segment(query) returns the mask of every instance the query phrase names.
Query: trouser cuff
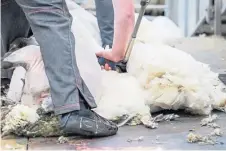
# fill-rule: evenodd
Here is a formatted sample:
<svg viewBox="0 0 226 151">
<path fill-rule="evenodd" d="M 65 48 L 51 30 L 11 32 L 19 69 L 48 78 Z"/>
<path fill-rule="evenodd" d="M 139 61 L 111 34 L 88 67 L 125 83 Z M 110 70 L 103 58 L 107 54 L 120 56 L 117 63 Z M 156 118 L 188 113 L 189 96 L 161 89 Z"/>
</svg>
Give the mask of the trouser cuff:
<svg viewBox="0 0 226 151">
<path fill-rule="evenodd" d="M 54 111 L 55 115 L 59 115 L 72 112 L 78 110 L 80 110 L 80 106 L 79 102 L 74 104 L 69 104 L 62 106 L 54 108 Z"/>
</svg>

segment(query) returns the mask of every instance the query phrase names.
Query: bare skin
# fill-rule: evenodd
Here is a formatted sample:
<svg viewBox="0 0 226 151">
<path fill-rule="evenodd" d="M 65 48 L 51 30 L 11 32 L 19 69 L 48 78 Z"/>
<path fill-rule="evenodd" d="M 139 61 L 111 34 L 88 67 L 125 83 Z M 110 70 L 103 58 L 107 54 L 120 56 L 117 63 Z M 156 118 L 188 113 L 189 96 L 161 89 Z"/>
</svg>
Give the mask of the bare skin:
<svg viewBox="0 0 226 151">
<path fill-rule="evenodd" d="M 114 14 L 114 36 L 112 50 L 110 51 L 103 51 L 96 53 L 97 56 L 102 57 L 111 61 L 116 62 L 123 60 L 124 56 L 125 56 L 126 48 L 130 38 L 133 31 L 134 25 L 135 24 L 134 7 L 133 0 L 113 0 Z M 108 70 L 112 70 L 111 69 L 108 64 L 105 64 L 105 66 L 102 66 L 102 69 Z"/>
</svg>

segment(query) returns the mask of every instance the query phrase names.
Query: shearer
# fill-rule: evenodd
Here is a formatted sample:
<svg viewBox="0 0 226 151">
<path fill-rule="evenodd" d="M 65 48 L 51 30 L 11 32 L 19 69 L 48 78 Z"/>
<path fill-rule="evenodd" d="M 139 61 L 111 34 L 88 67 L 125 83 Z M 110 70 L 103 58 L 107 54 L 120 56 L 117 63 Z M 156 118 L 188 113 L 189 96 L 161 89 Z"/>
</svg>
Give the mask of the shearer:
<svg viewBox="0 0 226 151">
<path fill-rule="evenodd" d="M 40 46 L 46 73 L 50 84 L 51 96 L 53 101 L 55 114 L 59 115 L 61 127 L 65 134 L 95 137 L 109 136 L 117 134 L 118 129 L 117 125 L 110 121 L 102 117 L 90 109 L 97 107 L 94 99 L 86 85 L 81 77 L 78 69 L 74 52 L 76 42 L 76 38 L 71 31 L 72 17 L 68 10 L 65 0 L 18 0 L 12 1 L 6 0 L 2 0 L 1 8 L 5 7 L 5 11 L 11 8 L 14 14 L 21 15 L 25 14 L 27 20 L 16 22 L 17 26 L 14 28 L 10 28 L 10 24 L 3 26 L 9 28 L 9 30 L 1 30 L 1 35 L 5 34 L 2 32 L 12 32 L 16 31 L 26 33 L 27 38 L 30 33 L 27 27 L 30 26 L 34 36 Z M 112 0 L 114 10 L 114 14 L 110 14 L 111 9 L 104 8 L 103 1 L 112 1 L 110 0 L 96 0 L 98 24 L 101 32 L 104 30 L 104 25 L 111 27 L 106 24 L 114 24 L 114 32 L 106 29 L 109 35 L 114 34 L 113 38 L 105 38 L 106 34 L 101 33 L 103 47 L 108 44 L 111 48 L 111 42 L 113 47 L 110 51 L 98 52 L 96 55 L 111 61 L 116 62 L 122 60 L 125 54 L 126 46 L 133 30 L 134 24 L 134 11 L 133 0 Z M 7 50 L 7 44 L 3 41 L 4 37 L 2 35 L 2 49 Z M 9 42 L 19 36 L 23 37 L 22 33 L 18 33 L 17 37 L 6 38 Z M 105 63 L 102 67 L 107 70 L 111 68 Z M 12 15 L 8 20 L 14 20 L 15 16 Z M 18 4 L 14 10 L 13 3 Z M 111 2 L 105 7 L 110 7 Z M 109 11 L 108 14 L 104 12 Z M 113 19 L 113 21 L 108 21 Z"/>
</svg>

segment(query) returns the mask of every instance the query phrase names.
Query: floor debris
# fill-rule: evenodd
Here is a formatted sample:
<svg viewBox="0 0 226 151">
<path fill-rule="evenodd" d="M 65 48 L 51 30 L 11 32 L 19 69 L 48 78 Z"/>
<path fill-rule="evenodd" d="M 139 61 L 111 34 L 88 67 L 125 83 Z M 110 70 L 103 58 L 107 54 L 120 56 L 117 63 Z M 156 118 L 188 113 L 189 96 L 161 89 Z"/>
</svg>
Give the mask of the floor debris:
<svg viewBox="0 0 226 151">
<path fill-rule="evenodd" d="M 32 124 L 33 124 L 38 121 L 39 117 L 39 115 L 35 112 L 37 111 L 33 109 L 23 105 L 19 105 L 14 106 L 10 112 L 5 116 L 5 119 L 1 121 L 3 123 L 1 123 L 3 127 L 2 128 L 2 135 L 4 136 L 19 130 L 20 131 L 24 130 L 27 125 Z"/>
<path fill-rule="evenodd" d="M 167 121 L 171 121 L 176 119 L 179 118 L 179 115 L 175 114 L 170 114 L 162 115 L 164 114 L 160 114 L 158 115 L 155 117 L 154 117 L 153 121 L 156 122 Z"/>
<path fill-rule="evenodd" d="M 220 126 L 218 124 L 214 123 L 208 123 L 207 126 L 211 128 L 220 128 Z"/>
<path fill-rule="evenodd" d="M 69 142 L 69 139 L 67 137 L 61 136 L 58 138 L 58 143 L 63 144 Z"/>
<path fill-rule="evenodd" d="M 189 132 L 191 132 L 195 131 L 194 127 L 193 129 L 189 129 Z"/>
<path fill-rule="evenodd" d="M 204 136 L 191 132 L 187 135 L 187 142 L 192 143 L 197 143 L 201 144 L 212 145 L 216 144 L 216 141 L 212 138 L 209 136 Z"/>
<path fill-rule="evenodd" d="M 201 120 L 200 125 L 203 126 L 208 126 L 209 128 L 213 128 L 213 130 L 209 135 L 205 136 L 200 135 L 196 133 L 195 134 L 195 130 L 189 130 L 190 132 L 187 136 L 187 142 L 192 143 L 197 143 L 203 145 L 209 145 L 222 144 L 220 145 L 224 144 L 223 142 L 219 142 L 216 140 L 216 136 L 218 137 L 223 135 L 223 133 L 221 131 L 220 126 L 216 123 L 215 122 L 218 118 L 219 117 L 215 114 L 211 115 L 209 115 L 209 116 Z"/>
<path fill-rule="evenodd" d="M 211 115 L 207 116 L 209 117 L 203 119 L 203 121 L 202 119 L 200 124 L 202 125 L 200 126 L 205 126 L 209 124 L 210 123 L 215 122 L 213 121 L 217 120 L 218 116 L 215 114 Z"/>
<path fill-rule="evenodd" d="M 221 128 L 218 128 L 214 129 L 214 130 L 211 134 L 211 136 L 222 136 L 223 134 L 220 129 Z"/>
<path fill-rule="evenodd" d="M 127 124 L 130 124 L 131 126 L 134 125 L 139 125 L 140 123 L 135 122 L 134 118 L 135 120 L 138 115 L 128 115 L 126 116 L 119 117 L 117 118 L 123 121 L 121 122 L 120 122 L 116 125 L 119 127 L 121 127 Z"/>
<path fill-rule="evenodd" d="M 187 141 L 190 143 L 194 143 L 200 141 L 201 137 L 201 136 L 191 132 L 191 134 L 190 132 L 187 136 Z"/>
<path fill-rule="evenodd" d="M 144 140 L 144 137 L 142 136 L 139 137 L 134 139 L 128 139 L 127 142 L 131 142 L 136 141 L 140 142 Z"/>
<path fill-rule="evenodd" d="M 22 150 L 23 149 L 23 145 L 17 144 L 15 145 L 17 146 L 11 146 L 13 145 L 6 144 L 4 147 L 5 149 L 10 150 Z"/>
<path fill-rule="evenodd" d="M 141 122 L 142 120 L 142 124 L 146 127 L 151 129 L 155 129 L 158 128 L 158 122 L 157 124 L 154 120 L 153 122 L 153 118 L 150 116 L 144 116 L 143 118 L 142 116 Z"/>
<path fill-rule="evenodd" d="M 4 136 L 10 134 L 16 134 L 17 136 L 38 137 L 42 136 L 43 137 L 60 136 L 63 134 L 60 128 L 59 122 L 59 118 L 53 114 L 41 114 L 41 112 L 36 114 L 33 110 L 27 108 L 23 108 L 19 110 L 14 111 L 11 109 L 15 109 L 16 105 L 14 108 L 5 108 L 4 113 L 8 116 L 1 115 L 3 119 L 1 123 L 2 131 L 2 136 Z M 40 116 L 39 117 L 36 122 L 36 116 Z M 3 107 L 1 107 L 2 111 Z M 6 118 L 9 117 L 11 118 Z"/>
<path fill-rule="evenodd" d="M 2 106 L 1 109 L 1 121 L 6 118 L 4 117 L 10 112 L 13 107 L 13 105 L 10 105 L 6 106 Z M 2 125 L 2 122 L 1 123 Z"/>
<path fill-rule="evenodd" d="M 133 118 L 129 123 L 128 121 L 127 125 L 133 126 L 142 124 L 141 120 L 141 116 L 139 115 L 138 115 L 134 117 Z"/>
<path fill-rule="evenodd" d="M 145 126 L 146 127 L 151 129 L 155 129 L 158 128 L 158 123 L 152 122 L 154 121 L 150 121 L 144 124 Z"/>
<path fill-rule="evenodd" d="M 158 128 L 159 123 L 158 125 L 158 123 L 164 121 L 171 121 L 176 119 L 179 118 L 179 115 L 175 114 L 170 114 L 162 115 L 164 114 L 160 114 L 158 115 L 153 118 L 145 117 L 142 119 L 141 120 L 145 127 L 152 129 L 154 129 Z"/>
</svg>

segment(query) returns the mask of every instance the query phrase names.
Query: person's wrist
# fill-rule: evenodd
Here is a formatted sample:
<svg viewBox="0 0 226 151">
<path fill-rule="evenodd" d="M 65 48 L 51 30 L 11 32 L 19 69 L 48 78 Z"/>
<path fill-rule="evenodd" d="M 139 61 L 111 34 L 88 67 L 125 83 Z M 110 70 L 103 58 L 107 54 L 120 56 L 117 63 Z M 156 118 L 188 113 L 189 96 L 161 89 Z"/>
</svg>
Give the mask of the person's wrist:
<svg viewBox="0 0 226 151">
<path fill-rule="evenodd" d="M 124 59 L 124 53 L 123 52 L 125 51 L 122 51 L 118 50 L 120 51 L 114 50 L 112 49 L 113 58 L 114 60 L 112 61 L 116 62 L 120 61 Z"/>
</svg>

